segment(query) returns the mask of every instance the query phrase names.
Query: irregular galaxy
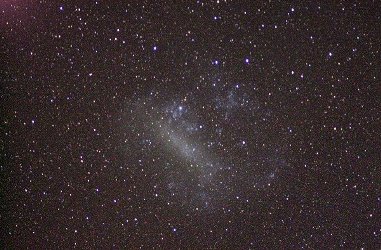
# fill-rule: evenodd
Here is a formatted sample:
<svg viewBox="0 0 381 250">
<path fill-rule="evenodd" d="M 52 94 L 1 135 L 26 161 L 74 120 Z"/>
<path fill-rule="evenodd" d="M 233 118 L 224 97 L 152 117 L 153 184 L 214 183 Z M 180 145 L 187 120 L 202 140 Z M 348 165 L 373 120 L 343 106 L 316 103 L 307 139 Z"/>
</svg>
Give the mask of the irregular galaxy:
<svg viewBox="0 0 381 250">
<path fill-rule="evenodd" d="M 260 97 L 254 92 L 249 91 L 249 87 L 228 84 L 210 87 L 196 84 L 196 91 L 181 92 L 171 100 L 166 100 L 167 96 L 159 91 L 149 97 L 133 101 L 131 105 L 137 109 L 126 107 L 131 113 L 122 122 L 121 126 L 130 129 L 124 133 L 128 135 L 135 133 L 137 136 L 136 141 L 141 140 L 126 156 L 126 161 L 133 159 L 129 164 L 137 169 L 140 167 L 135 158 L 136 153 L 149 154 L 143 158 L 156 158 L 154 174 L 160 175 L 160 186 L 169 187 L 162 195 L 175 203 L 180 203 L 190 210 L 199 210 L 198 206 L 207 207 L 214 205 L 208 212 L 215 212 L 215 208 L 229 204 L 229 200 L 238 197 L 245 197 L 244 201 L 255 198 L 258 190 L 269 186 L 279 171 L 287 170 L 287 142 L 289 137 L 287 129 L 280 121 L 281 115 L 261 106 Z M 197 202 L 201 194 L 211 199 L 204 204 Z M 140 114 L 140 119 L 134 121 L 136 114 Z M 154 154 L 160 155 L 157 159 Z"/>
<path fill-rule="evenodd" d="M 381 243 L 381 153 L 381 95 L 380 91 L 381 53 L 381 7 L 378 1 L 350 1 L 289 3 L 282 1 L 149 1 L 106 1 L 9 0 L 0 2 L 0 67 L 2 83 L 1 144 L 2 154 L 0 196 L 2 234 L 0 241 L 1 249 L 72 249 L 114 249 L 301 249 L 381 249 Z"/>
</svg>

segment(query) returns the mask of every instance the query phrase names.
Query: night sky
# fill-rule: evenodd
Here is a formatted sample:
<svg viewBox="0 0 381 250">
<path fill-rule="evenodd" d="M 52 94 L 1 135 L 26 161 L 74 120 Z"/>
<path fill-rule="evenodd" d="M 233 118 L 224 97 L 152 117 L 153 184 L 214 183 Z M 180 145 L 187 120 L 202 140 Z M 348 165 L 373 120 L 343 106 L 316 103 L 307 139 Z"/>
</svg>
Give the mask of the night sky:
<svg viewBox="0 0 381 250">
<path fill-rule="evenodd" d="M 381 1 L 295 1 L 174 1 L 61 1 L 5 0 L 0 3 L 1 133 L 1 245 L 7 249 L 75 248 L 84 249 L 136 248 L 149 249 L 201 249 L 310 248 L 381 249 Z"/>
</svg>

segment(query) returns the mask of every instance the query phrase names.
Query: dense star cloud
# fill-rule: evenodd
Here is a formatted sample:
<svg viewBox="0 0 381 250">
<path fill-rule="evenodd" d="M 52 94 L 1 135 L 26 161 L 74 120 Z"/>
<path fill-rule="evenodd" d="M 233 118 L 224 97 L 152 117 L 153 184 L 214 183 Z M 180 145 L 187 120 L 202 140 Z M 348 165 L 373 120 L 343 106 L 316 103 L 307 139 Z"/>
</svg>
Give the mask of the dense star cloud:
<svg viewBox="0 0 381 250">
<path fill-rule="evenodd" d="M 381 122 L 380 74 L 381 64 L 381 4 L 370 1 L 288 3 L 280 1 L 36 1 L 13 0 L 0 2 L 2 105 L 1 223 L 3 231 L 0 241 L 5 248 L 182 248 L 189 249 L 320 248 L 362 248 L 377 249 L 381 247 Z"/>
<path fill-rule="evenodd" d="M 126 137 L 135 134 L 133 149 L 129 150 L 125 161 L 131 160 L 128 166 L 134 166 L 138 162 L 144 160 L 143 166 L 147 164 L 146 159 L 155 159 L 153 174 L 160 175 L 160 186 L 169 187 L 168 195 L 183 205 L 198 210 L 192 203 L 202 197 L 200 206 L 213 210 L 210 206 L 214 204 L 213 200 L 228 200 L 228 198 L 245 197 L 245 202 L 254 195 L 256 189 L 271 185 L 271 181 L 279 170 L 287 169 L 286 159 L 287 141 L 290 131 L 280 123 L 278 116 L 282 116 L 271 111 L 267 108 L 262 108 L 256 94 L 248 95 L 249 91 L 237 84 L 232 86 L 204 86 L 195 84 L 195 90 L 182 93 L 175 96 L 170 100 L 161 100 L 167 96 L 159 91 L 149 93 L 148 97 L 136 101 L 132 104 L 136 109 L 125 106 L 131 111 L 126 120 L 122 120 L 122 127 L 130 128 L 126 133 Z M 137 159 L 133 159 L 137 152 L 148 155 Z M 219 202 L 217 207 L 224 205 Z M 203 198 L 208 198 L 204 203 Z"/>
</svg>

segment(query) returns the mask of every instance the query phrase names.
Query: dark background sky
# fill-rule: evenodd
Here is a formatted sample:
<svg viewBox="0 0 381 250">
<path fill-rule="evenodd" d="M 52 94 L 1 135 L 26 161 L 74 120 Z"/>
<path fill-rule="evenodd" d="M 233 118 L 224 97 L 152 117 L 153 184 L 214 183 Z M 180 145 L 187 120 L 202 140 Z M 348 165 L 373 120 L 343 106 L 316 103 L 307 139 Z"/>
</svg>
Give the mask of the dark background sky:
<svg viewBox="0 0 381 250">
<path fill-rule="evenodd" d="M 380 175 L 381 153 L 381 88 L 381 5 L 379 1 L 290 2 L 286 1 L 49 1 L 6 0 L 0 3 L 1 66 L 1 132 L 2 136 L 1 193 L 1 243 L 8 248 L 235 248 L 381 248 L 381 179 Z"/>
</svg>

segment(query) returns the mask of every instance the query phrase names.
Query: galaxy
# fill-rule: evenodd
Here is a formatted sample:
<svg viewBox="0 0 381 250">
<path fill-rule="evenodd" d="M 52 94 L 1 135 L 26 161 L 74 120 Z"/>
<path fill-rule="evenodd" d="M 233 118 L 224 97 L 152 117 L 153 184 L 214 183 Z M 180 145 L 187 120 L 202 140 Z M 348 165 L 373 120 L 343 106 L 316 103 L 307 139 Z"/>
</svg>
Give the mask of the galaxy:
<svg viewBox="0 0 381 250">
<path fill-rule="evenodd" d="M 381 245 L 381 74 L 381 4 L 375 1 L 315 2 L 193 0 L 189 1 L 65 1 L 10 0 L 0 4 L 1 114 L 1 229 L 0 247 L 6 249 L 293 249 L 379 249 Z"/>
<path fill-rule="evenodd" d="M 157 185 L 169 188 L 165 193 L 171 197 L 170 201 L 187 209 L 197 209 L 205 208 L 206 212 L 214 212 L 215 207 L 219 207 L 231 197 L 241 197 L 253 198 L 256 190 L 269 186 L 279 171 L 287 168 L 287 140 L 289 132 L 277 124 L 279 115 L 260 105 L 259 97 L 254 93 L 251 97 L 244 86 L 237 85 L 205 86 L 201 84 L 193 91 L 184 92 L 184 94 L 174 94 L 174 98 L 169 101 L 164 99 L 166 95 L 161 95 L 160 91 L 152 92 L 146 97 L 142 99 L 132 100 L 131 115 L 127 115 L 127 121 L 122 120 L 122 127 L 126 127 L 125 134 L 135 134 L 137 143 L 126 156 L 126 161 L 132 160 L 131 165 L 135 162 L 142 161 L 142 166 L 147 165 L 146 160 L 154 156 L 155 161 L 153 174 L 162 175 Z M 135 160 L 138 151 L 151 156 L 140 156 Z"/>
</svg>

